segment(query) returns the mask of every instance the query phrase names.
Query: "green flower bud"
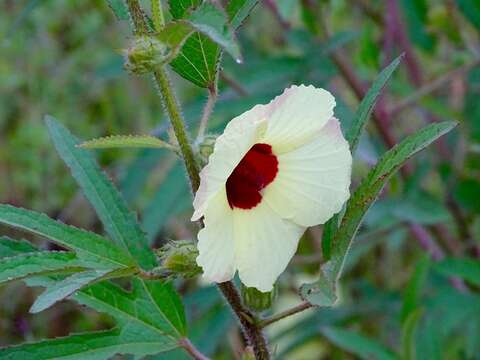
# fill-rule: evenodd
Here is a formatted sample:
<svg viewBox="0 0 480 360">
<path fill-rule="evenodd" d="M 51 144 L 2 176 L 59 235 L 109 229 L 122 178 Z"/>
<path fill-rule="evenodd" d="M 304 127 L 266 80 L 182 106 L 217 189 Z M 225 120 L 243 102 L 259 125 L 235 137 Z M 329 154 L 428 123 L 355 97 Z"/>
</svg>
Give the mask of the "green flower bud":
<svg viewBox="0 0 480 360">
<path fill-rule="evenodd" d="M 162 272 L 171 277 L 175 277 L 192 278 L 202 273 L 202 269 L 196 264 L 196 258 L 198 255 L 198 251 L 196 245 L 192 242 L 188 240 L 180 240 L 169 242 L 157 251 L 161 264 Z"/>
<path fill-rule="evenodd" d="M 269 309 L 272 305 L 277 295 L 276 285 L 271 292 L 264 293 L 254 288 L 245 287 L 242 283 L 241 290 L 243 302 L 249 309 L 256 312 L 260 312 Z"/>
<path fill-rule="evenodd" d="M 209 157 L 213 152 L 215 143 L 218 136 L 211 134 L 207 134 L 209 135 L 205 135 L 205 136 L 197 146 L 197 159 L 202 167 L 206 165 L 208 162 Z"/>
<path fill-rule="evenodd" d="M 137 74 L 143 74 L 151 72 L 155 70 L 155 68 L 163 64 L 169 58 L 170 48 L 153 36 L 144 35 L 135 38 L 132 44 L 125 52 L 125 56 L 126 60 L 124 66 L 129 72 Z"/>
</svg>

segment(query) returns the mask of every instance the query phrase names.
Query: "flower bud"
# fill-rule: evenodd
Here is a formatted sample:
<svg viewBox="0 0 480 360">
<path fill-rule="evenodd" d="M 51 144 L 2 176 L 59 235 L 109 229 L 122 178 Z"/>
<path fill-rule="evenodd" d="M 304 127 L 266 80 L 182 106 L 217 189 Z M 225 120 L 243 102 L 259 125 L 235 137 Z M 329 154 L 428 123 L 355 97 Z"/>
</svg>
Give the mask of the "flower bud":
<svg viewBox="0 0 480 360">
<path fill-rule="evenodd" d="M 272 305 L 277 295 L 276 286 L 274 288 L 271 292 L 267 292 L 265 293 L 260 291 L 255 288 L 251 287 L 247 287 L 242 284 L 241 289 L 242 296 L 243 302 L 249 309 L 256 312 L 260 312 L 269 309 Z"/>
<path fill-rule="evenodd" d="M 207 134 L 209 135 L 205 135 L 205 136 L 197 146 L 198 148 L 197 155 L 198 153 L 198 160 L 201 166 L 205 166 L 208 162 L 209 157 L 213 152 L 215 143 L 218 136 L 211 134 Z"/>
<path fill-rule="evenodd" d="M 157 253 L 161 261 L 161 267 L 164 273 L 172 277 L 177 277 L 190 278 L 194 277 L 202 272 L 202 269 L 196 264 L 196 258 L 198 255 L 198 251 L 195 244 L 188 240 L 179 240 L 170 242 L 164 245 Z"/>
<path fill-rule="evenodd" d="M 132 44 L 125 52 L 126 60 L 124 66 L 130 73 L 143 74 L 154 71 L 156 67 L 163 64 L 168 58 L 170 51 L 169 47 L 164 44 L 156 38 L 152 36 L 143 35 L 135 38 Z"/>
</svg>

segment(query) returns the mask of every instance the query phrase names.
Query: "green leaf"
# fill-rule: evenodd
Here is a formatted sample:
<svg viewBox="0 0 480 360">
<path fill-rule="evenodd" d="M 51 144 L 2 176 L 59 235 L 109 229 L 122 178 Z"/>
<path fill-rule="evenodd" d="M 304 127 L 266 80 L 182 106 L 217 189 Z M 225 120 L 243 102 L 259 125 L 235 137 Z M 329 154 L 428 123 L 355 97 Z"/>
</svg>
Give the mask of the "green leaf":
<svg viewBox="0 0 480 360">
<path fill-rule="evenodd" d="M 0 259 L 5 257 L 9 257 L 14 256 L 20 253 L 25 253 L 37 251 L 37 250 L 32 244 L 25 240 L 20 241 L 11 239 L 3 235 L 0 239 Z"/>
<path fill-rule="evenodd" d="M 0 204 L 0 223 L 24 230 L 47 238 L 58 244 L 76 252 L 78 258 L 87 266 L 99 269 L 124 268 L 133 267 L 135 264 L 131 257 L 119 248 L 104 238 L 96 234 L 70 226 L 54 220 L 43 214 L 28 210 L 14 207 L 13 206 Z"/>
<path fill-rule="evenodd" d="M 428 19 L 429 5 L 427 0 L 401 0 L 400 4 L 401 4 L 409 37 L 416 44 L 423 48 L 423 49 L 431 51 L 435 47 L 436 40 L 432 33 L 428 28 L 429 26 Z"/>
<path fill-rule="evenodd" d="M 57 302 L 66 298 L 73 294 L 75 292 L 88 285 L 105 277 L 112 270 L 91 270 L 89 271 L 79 272 L 68 277 L 63 280 L 57 282 L 47 288 L 34 302 L 30 309 L 30 313 L 38 313 L 48 308 Z"/>
<path fill-rule="evenodd" d="M 418 262 L 412 275 L 406 286 L 403 296 L 403 302 L 402 307 L 401 316 L 403 323 L 407 319 L 409 315 L 417 309 L 422 290 L 425 284 L 427 277 L 428 272 L 431 266 L 431 261 L 429 257 L 425 256 Z"/>
<path fill-rule="evenodd" d="M 418 308 L 410 313 L 406 319 L 403 325 L 402 330 L 402 343 L 403 355 L 402 359 L 407 360 L 414 360 L 416 357 L 416 350 L 415 335 L 421 318 L 424 312 L 422 308 Z"/>
<path fill-rule="evenodd" d="M 160 335 L 168 337 L 174 343 L 181 337 L 186 334 L 186 323 L 184 311 L 180 299 L 171 284 L 163 283 L 159 281 L 146 281 L 138 279 L 133 279 L 133 288 L 132 292 L 128 292 L 121 288 L 109 282 L 102 282 L 93 285 L 73 296 L 74 300 L 100 312 L 107 313 L 113 317 L 121 324 L 134 324 L 140 328 L 144 328 L 152 330 L 156 332 Z"/>
<path fill-rule="evenodd" d="M 0 259 L 0 284 L 10 281 L 22 279 L 29 276 L 52 273 L 80 271 L 84 268 L 84 264 L 78 260 L 74 253 L 68 252 L 43 251 L 41 252 L 35 252 L 18 255 L 11 257 L 7 257 Z"/>
<path fill-rule="evenodd" d="M 188 14 L 189 10 L 193 9 L 200 5 L 202 1 L 200 0 L 168 0 L 169 8 L 171 14 L 174 19 L 179 19 L 183 18 Z"/>
<path fill-rule="evenodd" d="M 112 136 L 104 137 L 90 140 L 82 143 L 78 146 L 82 148 L 92 149 L 113 148 L 129 148 L 133 147 L 138 148 L 166 148 L 172 150 L 176 149 L 172 145 L 153 136 L 147 135 L 114 135 Z"/>
<path fill-rule="evenodd" d="M 396 359 L 395 355 L 387 348 L 383 345 L 372 339 L 351 331 L 335 327 L 324 327 L 319 331 L 327 338 L 336 345 L 341 348 L 356 355 L 361 359 L 372 360 L 370 359 L 383 360 L 392 360 Z"/>
<path fill-rule="evenodd" d="M 170 64 L 179 75 L 199 86 L 204 88 L 213 87 L 217 79 L 218 66 L 221 55 L 221 50 L 217 43 L 233 56 L 237 61 L 241 59 L 239 48 L 235 40 L 234 31 L 245 18 L 254 5 L 253 1 L 236 1 L 227 8 L 227 16 L 222 11 L 207 1 L 198 7 L 200 1 L 192 0 L 170 0 L 170 8 L 173 18 L 179 20 L 185 20 L 191 23 L 198 31 L 187 39 L 179 55 Z M 188 9 L 197 7 L 193 12 L 189 13 Z"/>
<path fill-rule="evenodd" d="M 432 124 L 409 136 L 399 144 L 385 153 L 356 190 L 348 202 L 342 221 L 333 239 L 331 258 L 322 266 L 320 279 L 315 283 L 301 285 L 301 294 L 304 299 L 315 305 L 322 306 L 333 306 L 337 299 L 336 284 L 341 275 L 344 263 L 353 239 L 367 211 L 376 200 L 379 194 L 388 180 L 407 160 L 437 139 L 455 127 L 457 123 L 448 121 Z"/>
<path fill-rule="evenodd" d="M 156 266 L 155 256 L 149 248 L 144 234 L 137 222 L 136 216 L 128 209 L 126 203 L 112 183 L 100 169 L 92 154 L 84 149 L 77 148 L 79 141 L 64 127 L 57 122 L 54 118 L 47 116 L 46 121 L 51 137 L 59 154 L 70 169 L 74 177 L 82 189 L 85 195 L 96 211 L 106 230 L 115 242 L 129 252 L 141 267 L 148 270 Z"/>
<path fill-rule="evenodd" d="M 437 271 L 446 276 L 459 277 L 475 285 L 480 286 L 480 260 L 465 258 L 466 259 L 454 258 L 447 258 L 438 263 L 434 265 L 433 269 Z"/>
<path fill-rule="evenodd" d="M 112 10 L 116 17 L 120 20 L 129 20 L 129 12 L 124 0 L 107 0 L 109 6 Z"/>
<path fill-rule="evenodd" d="M 239 28 L 248 16 L 252 10 L 258 2 L 258 0 L 229 0 L 228 4 L 226 9 L 232 28 L 235 29 Z"/>
<path fill-rule="evenodd" d="M 73 335 L 69 337 L 45 340 L 35 343 L 28 343 L 2 349 L 0 349 L 0 358 L 6 360 L 30 359 L 41 360 L 103 360 L 111 358 L 117 354 L 130 354 L 140 358 L 147 355 L 150 355 L 170 350 L 177 347 L 169 341 L 165 341 L 154 332 L 143 329 L 139 329 L 134 326 L 126 326 L 121 328 L 105 331 L 95 332 Z"/>
<path fill-rule="evenodd" d="M 375 105 L 384 87 L 391 76 L 400 63 L 404 55 L 401 55 L 394 60 L 384 69 L 375 80 L 365 96 L 362 100 L 357 109 L 353 122 L 346 135 L 346 138 L 350 145 L 352 155 L 355 154 L 356 149 L 362 133 L 369 119 Z M 325 230 L 322 237 L 322 249 L 325 259 L 329 260 L 331 253 L 331 245 L 336 231 L 340 222 L 341 218 L 340 214 L 335 214 L 324 226 Z"/>
<path fill-rule="evenodd" d="M 457 5 L 460 10 L 465 17 L 475 26 L 477 30 L 480 30 L 480 5 L 477 0 L 456 0 Z"/>
<path fill-rule="evenodd" d="M 349 143 L 352 154 L 354 154 L 358 145 L 359 140 L 362 133 L 377 101 L 381 93 L 387 82 L 402 60 L 403 56 L 402 54 L 394 60 L 384 69 L 382 71 L 375 80 L 365 96 L 359 105 L 354 118 L 352 125 L 346 134 L 346 138 Z"/>
</svg>

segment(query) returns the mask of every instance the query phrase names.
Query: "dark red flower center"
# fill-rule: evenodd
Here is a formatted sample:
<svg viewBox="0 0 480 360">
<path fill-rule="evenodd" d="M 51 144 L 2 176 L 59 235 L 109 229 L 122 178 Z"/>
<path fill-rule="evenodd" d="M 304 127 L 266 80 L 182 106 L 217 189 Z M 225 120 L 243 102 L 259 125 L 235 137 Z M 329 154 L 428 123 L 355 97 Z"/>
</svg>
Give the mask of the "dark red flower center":
<svg viewBox="0 0 480 360">
<path fill-rule="evenodd" d="M 227 180 L 226 185 L 227 199 L 232 210 L 235 207 L 243 209 L 250 209 L 256 206 L 262 199 L 261 190 L 274 180 L 278 171 L 278 161 L 276 157 L 272 152 L 272 148 L 269 144 L 257 143 L 251 148 L 236 167 Z"/>
</svg>

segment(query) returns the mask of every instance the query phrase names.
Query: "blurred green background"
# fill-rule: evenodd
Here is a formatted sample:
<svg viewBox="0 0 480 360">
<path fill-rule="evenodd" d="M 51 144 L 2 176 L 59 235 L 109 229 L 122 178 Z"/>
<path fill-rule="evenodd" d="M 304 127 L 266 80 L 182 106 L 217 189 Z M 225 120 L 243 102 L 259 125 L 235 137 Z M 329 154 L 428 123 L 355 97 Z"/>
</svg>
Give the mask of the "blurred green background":
<svg viewBox="0 0 480 360">
<path fill-rule="evenodd" d="M 232 118 L 258 103 L 265 103 L 292 83 L 312 84 L 327 88 L 337 96 L 336 115 L 347 129 L 358 103 L 358 97 L 384 66 L 404 51 L 406 55 L 400 69 L 395 73 L 375 114 L 396 141 L 431 121 L 456 120 L 461 123 L 455 131 L 412 161 L 403 176 L 396 176 L 370 212 L 350 254 L 339 307 L 309 311 L 268 328 L 275 354 L 282 359 L 390 359 L 399 354 L 404 359 L 480 359 L 480 117 L 480 3 L 475 0 L 356 0 L 279 0 L 260 2 L 238 33 L 245 61 L 240 65 L 224 54 L 219 85 L 219 97 L 209 127 L 216 133 Z M 102 229 L 51 145 L 43 121 L 44 114 L 52 114 L 81 138 L 88 139 L 113 134 L 154 134 L 165 137 L 169 127 L 151 79 L 130 75 L 124 70 L 121 49 L 127 47 L 131 37 L 128 22 L 116 19 L 105 0 L 0 0 L 0 202 L 41 211 L 66 222 L 97 231 Z M 195 229 L 189 222 L 191 196 L 183 170 L 172 156 L 159 150 L 107 150 L 96 153 L 102 164 L 137 212 L 155 248 L 168 239 L 192 238 Z M 110 318 L 65 302 L 34 316 L 27 313 L 35 294 L 19 282 L 0 288 L 0 342 L 1 346 L 81 331 L 110 327 Z M 219 359 L 233 359 L 241 341 L 229 310 L 225 307 L 215 289 L 190 282 L 179 284 L 187 306 L 194 341 L 206 354 Z M 275 311 L 297 304 L 296 287 L 315 276 L 319 262 L 319 227 L 307 232 L 287 273 L 279 281 L 280 292 Z M 206 91 L 173 74 L 174 83 L 192 134 L 196 128 L 207 96 Z M 354 167 L 354 187 L 389 144 L 372 123 L 360 146 Z M 422 239 L 432 240 L 447 260 L 438 265 L 431 256 L 432 247 L 419 245 Z M 448 275 L 460 275 L 466 281 L 452 285 Z M 32 237 L 28 238 L 45 247 L 52 246 Z M 171 353 L 170 359 L 184 358 L 181 353 Z M 1 227 L 2 235 L 12 231 Z"/>
</svg>

